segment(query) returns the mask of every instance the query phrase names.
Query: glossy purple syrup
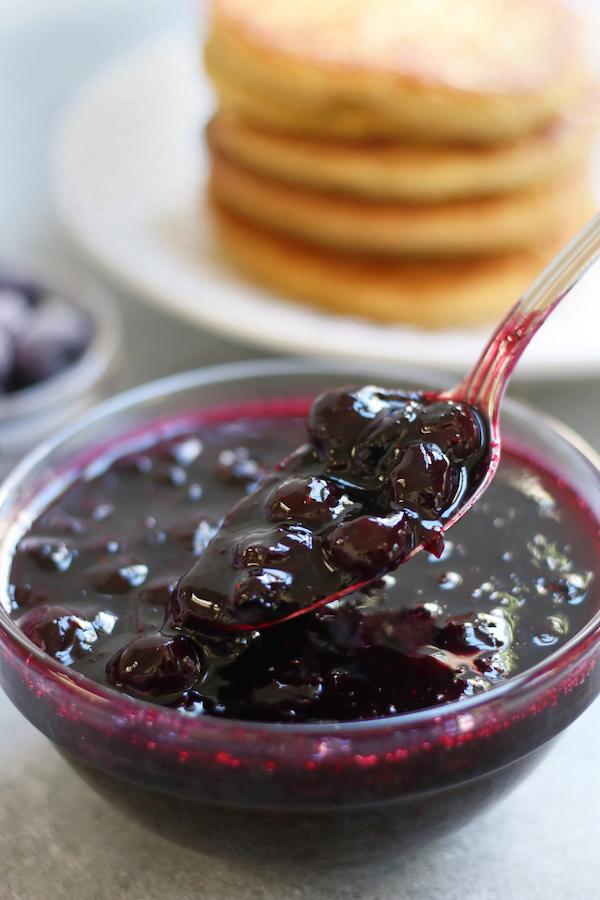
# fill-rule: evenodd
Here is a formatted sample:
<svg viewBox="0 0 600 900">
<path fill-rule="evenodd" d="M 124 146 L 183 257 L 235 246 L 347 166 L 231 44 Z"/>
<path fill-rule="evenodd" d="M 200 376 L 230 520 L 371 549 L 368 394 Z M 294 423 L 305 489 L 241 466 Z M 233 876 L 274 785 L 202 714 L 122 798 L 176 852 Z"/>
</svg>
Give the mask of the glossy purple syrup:
<svg viewBox="0 0 600 900">
<path fill-rule="evenodd" d="M 598 606 L 594 575 L 599 549 L 598 526 L 572 492 L 537 465 L 505 452 L 498 474 L 484 498 L 452 530 L 440 560 L 425 551 L 392 573 L 328 606 L 265 629 L 219 634 L 173 626 L 167 614 L 178 579 L 202 554 L 224 515 L 280 460 L 306 439 L 306 419 L 287 415 L 280 401 L 260 414 L 206 425 L 117 460 L 98 476 L 76 482 L 39 517 L 17 548 L 11 572 L 13 615 L 33 642 L 86 676 L 139 698 L 181 708 L 183 713 L 275 722 L 345 721 L 374 718 L 432 706 L 483 691 L 534 665 L 584 626 Z M 344 481 L 351 485 L 351 473 L 344 472 Z"/>
<path fill-rule="evenodd" d="M 373 387 L 342 387 L 326 392 L 315 400 L 308 417 L 308 440 L 265 476 L 257 487 L 228 512 L 217 534 L 180 583 L 169 609 L 169 621 L 175 628 L 200 632 L 260 628 L 291 617 L 341 596 L 397 568 L 420 543 L 439 557 L 443 549 L 442 526 L 472 494 L 486 468 L 486 429 L 476 412 L 466 404 L 429 399 L 422 394 L 393 392 Z"/>
</svg>

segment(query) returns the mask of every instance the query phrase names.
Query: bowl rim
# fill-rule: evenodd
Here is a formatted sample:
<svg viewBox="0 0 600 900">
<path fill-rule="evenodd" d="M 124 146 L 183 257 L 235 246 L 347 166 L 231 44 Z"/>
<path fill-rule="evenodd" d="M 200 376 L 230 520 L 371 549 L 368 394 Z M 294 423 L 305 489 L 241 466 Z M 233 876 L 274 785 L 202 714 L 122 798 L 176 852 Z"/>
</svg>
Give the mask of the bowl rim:
<svg viewBox="0 0 600 900">
<path fill-rule="evenodd" d="M 349 371 L 379 373 L 395 378 L 451 383 L 452 379 L 438 372 L 359 360 L 355 362 L 317 358 L 294 358 L 254 360 L 210 366 L 171 375 L 128 389 L 99 404 L 43 441 L 18 463 L 0 485 L 0 509 L 10 500 L 31 471 L 55 449 L 79 432 L 105 418 L 150 400 L 156 400 L 178 391 L 255 376 L 340 374 Z M 564 644 L 533 666 L 502 683 L 475 695 L 407 713 L 373 719 L 315 723 L 274 723 L 204 716 L 184 717 L 189 731 L 204 730 L 239 733 L 296 735 L 306 737 L 318 735 L 334 737 L 353 732 L 364 734 L 418 727 L 435 720 L 457 718 L 513 694 L 548 675 L 597 631 L 596 640 L 600 640 L 600 607 L 592 618 Z M 48 678 L 48 672 L 81 695 L 83 690 L 92 699 L 151 713 L 155 722 L 183 721 L 180 710 L 130 696 L 95 681 L 54 659 L 27 638 L 0 602 L 0 642 L 13 641 L 30 658 L 34 656 Z M 600 484 L 600 455 L 581 437 L 557 419 L 522 401 L 507 398 L 502 405 L 519 417 L 544 426 L 557 434 L 592 466 Z M 7 536 L 0 543 L 0 595 L 5 594 L 14 544 Z"/>
</svg>

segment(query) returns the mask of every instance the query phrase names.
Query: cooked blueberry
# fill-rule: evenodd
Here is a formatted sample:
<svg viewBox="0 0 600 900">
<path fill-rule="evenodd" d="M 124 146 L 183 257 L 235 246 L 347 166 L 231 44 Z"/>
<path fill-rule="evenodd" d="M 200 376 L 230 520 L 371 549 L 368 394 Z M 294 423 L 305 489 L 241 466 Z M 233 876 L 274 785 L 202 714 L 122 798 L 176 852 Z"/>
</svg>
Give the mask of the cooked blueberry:
<svg viewBox="0 0 600 900">
<path fill-rule="evenodd" d="M 440 514 L 452 503 L 459 483 L 457 470 L 437 445 L 428 443 L 413 443 L 407 445 L 403 451 L 398 462 L 390 474 L 390 480 L 394 500 L 398 503 L 410 503 L 416 508 L 432 514 Z"/>
<path fill-rule="evenodd" d="M 293 575 L 284 569 L 260 567 L 242 569 L 227 596 L 221 590 L 203 589 L 196 591 L 187 582 L 186 578 L 182 579 L 168 606 L 168 619 L 176 628 L 210 633 L 215 629 L 226 631 L 252 626 L 257 621 L 266 624 L 280 617 L 282 608 L 286 608 L 289 615 L 297 610 L 297 597 L 290 591 Z"/>
<path fill-rule="evenodd" d="M 478 613 L 469 613 L 448 618 L 439 632 L 436 642 L 437 646 L 457 655 L 470 655 L 481 651 L 500 648 L 507 642 L 508 638 L 506 627 L 506 621 L 495 616 Z"/>
<path fill-rule="evenodd" d="M 92 624 L 70 609 L 57 606 L 44 606 L 30 612 L 19 621 L 20 628 L 29 639 L 39 647 L 66 665 L 90 652 L 97 638 L 97 634 Z"/>
<path fill-rule="evenodd" d="M 334 564 L 362 581 L 375 578 L 399 565 L 412 549 L 413 541 L 413 527 L 410 519 L 402 513 L 397 516 L 389 519 L 372 516 L 361 516 L 333 527 L 324 536 L 324 543 Z"/>
<path fill-rule="evenodd" d="M 52 538 L 32 536 L 28 536 L 21 541 L 16 552 L 27 554 L 43 570 L 50 572 L 64 572 L 68 570 L 73 559 L 73 550 L 62 541 Z"/>
<path fill-rule="evenodd" d="M 147 633 L 133 638 L 123 647 L 115 659 L 110 662 L 107 668 L 109 681 L 138 696 L 145 696 L 159 702 L 171 702 L 186 691 L 201 676 L 201 666 L 195 644 L 192 640 L 184 636 L 171 636 L 158 633 Z"/>
<path fill-rule="evenodd" d="M 239 568 L 284 566 L 292 570 L 297 570 L 305 566 L 310 566 L 314 538 L 310 531 L 299 526 L 291 526 L 286 529 L 282 528 L 276 529 L 261 536 L 254 534 L 246 536 L 239 541 L 234 550 L 234 567 Z"/>
<path fill-rule="evenodd" d="M 186 517 L 181 519 L 169 528 L 167 532 L 169 539 L 177 541 L 188 551 L 198 555 L 203 551 L 218 529 L 218 522 L 216 518 L 202 511 L 192 513 Z"/>
<path fill-rule="evenodd" d="M 239 447 L 234 450 L 226 449 L 219 454 L 216 475 L 222 483 L 243 486 L 251 485 L 257 482 L 265 473 L 259 462 L 253 459 L 247 449 L 243 447 Z"/>
<path fill-rule="evenodd" d="M 141 586 L 147 578 L 148 572 L 148 566 L 141 563 L 133 557 L 126 555 L 111 555 L 108 559 L 89 567 L 83 577 L 85 585 L 100 593 L 108 595 L 113 594 L 123 594 L 135 587 Z"/>
<path fill-rule="evenodd" d="M 100 610 L 94 617 L 92 624 L 98 635 L 110 635 L 114 630 L 119 620 L 118 616 L 114 613 L 107 610 Z"/>
<path fill-rule="evenodd" d="M 342 492 L 333 482 L 321 478 L 311 477 L 295 477 L 282 481 L 268 497 L 265 506 L 267 518 L 273 521 L 287 521 L 310 522 L 314 525 L 319 525 L 331 520 L 340 502 Z"/>
<path fill-rule="evenodd" d="M 350 461 L 347 449 L 372 416 L 365 403 L 360 401 L 357 396 L 358 389 L 347 387 L 332 390 L 323 394 L 315 400 L 308 417 L 308 426 L 311 440 L 324 457 L 328 468 L 332 470 L 348 470 Z"/>
<path fill-rule="evenodd" d="M 254 621 L 268 621 L 280 610 L 281 606 L 288 604 L 293 608 L 293 599 L 289 593 L 289 588 L 292 582 L 292 576 L 288 571 L 271 568 L 262 568 L 243 573 L 232 595 L 232 601 L 234 610 L 233 615 L 239 624 L 244 624 L 247 620 Z"/>
<path fill-rule="evenodd" d="M 441 402 L 435 402 L 423 407 L 418 416 L 421 432 L 431 442 L 439 445 L 443 451 L 447 452 L 457 461 L 465 460 L 482 448 L 483 437 L 481 424 L 475 412 L 469 407 L 464 404 L 449 404 Z"/>
<path fill-rule="evenodd" d="M 85 523 L 79 518 L 73 515 L 50 508 L 48 512 L 40 517 L 39 523 L 41 527 L 47 533 L 58 536 L 84 536 L 88 533 L 88 529 Z"/>
<path fill-rule="evenodd" d="M 410 431 L 411 421 L 406 415 L 406 409 L 384 416 L 379 416 L 366 427 L 355 450 L 356 468 L 359 475 L 368 479 L 375 477 L 380 481 L 387 480 L 390 466 L 395 462 L 397 452 Z"/>
<path fill-rule="evenodd" d="M 318 469 L 322 464 L 322 459 L 320 454 L 316 448 L 310 443 L 305 443 L 292 452 L 289 457 L 278 462 L 273 469 L 275 473 L 284 473 L 291 476 L 300 473 L 301 477 L 306 473 Z M 285 476 L 280 474 L 280 478 Z M 268 474 L 265 478 L 269 478 Z"/>
<path fill-rule="evenodd" d="M 430 520 L 423 518 L 418 521 L 415 525 L 415 543 L 422 544 L 424 550 L 440 560 L 446 545 L 441 523 L 435 519 Z"/>
<path fill-rule="evenodd" d="M 362 618 L 363 642 L 367 647 L 374 644 L 385 643 L 393 646 L 406 655 L 412 655 L 422 647 L 434 643 L 436 634 L 436 618 L 432 612 L 421 606 L 395 611 L 386 610 L 379 613 L 372 613 Z"/>
<path fill-rule="evenodd" d="M 147 582 L 139 594 L 140 601 L 151 606 L 159 608 L 166 606 L 177 584 L 177 577 L 160 577 Z"/>
</svg>

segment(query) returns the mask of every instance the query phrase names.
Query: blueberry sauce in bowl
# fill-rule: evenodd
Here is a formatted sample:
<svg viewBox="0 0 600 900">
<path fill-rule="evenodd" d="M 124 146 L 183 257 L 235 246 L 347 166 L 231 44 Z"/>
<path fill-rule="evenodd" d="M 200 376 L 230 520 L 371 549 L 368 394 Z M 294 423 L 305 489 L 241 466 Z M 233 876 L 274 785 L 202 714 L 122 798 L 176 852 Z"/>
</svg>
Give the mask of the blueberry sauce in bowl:
<svg viewBox="0 0 600 900">
<path fill-rule="evenodd" d="M 328 387 L 374 382 L 394 391 L 430 387 L 420 378 L 375 367 L 282 361 L 241 365 L 178 376 L 115 399 L 24 463 L 5 486 L 0 505 L 2 583 L 0 625 L 0 677 L 5 690 L 25 715 L 56 743 L 77 771 L 111 800 L 171 838 L 208 852 L 250 856 L 256 860 L 330 865 L 381 858 L 460 825 L 506 791 L 534 765 L 554 737 L 598 694 L 600 474 L 590 451 L 536 413 L 507 402 L 503 424 L 504 454 L 499 473 L 483 499 L 450 532 L 440 558 L 426 551 L 334 602 L 264 628 L 222 630 L 179 621 L 172 615 L 177 581 L 198 562 L 224 517 L 274 465 L 306 440 L 310 400 Z M 268 533 L 241 549 L 261 563 L 289 552 L 278 539 L 279 519 L 297 498 L 304 516 L 308 499 L 326 501 L 350 477 L 334 477 L 330 496 L 324 489 L 269 495 Z"/>
</svg>

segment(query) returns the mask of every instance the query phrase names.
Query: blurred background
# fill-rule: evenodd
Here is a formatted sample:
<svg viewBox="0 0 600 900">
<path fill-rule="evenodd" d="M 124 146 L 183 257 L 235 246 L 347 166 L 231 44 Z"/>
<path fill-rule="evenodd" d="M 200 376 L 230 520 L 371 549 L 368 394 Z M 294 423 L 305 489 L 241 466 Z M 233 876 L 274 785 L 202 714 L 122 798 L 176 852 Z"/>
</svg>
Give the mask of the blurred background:
<svg viewBox="0 0 600 900">
<path fill-rule="evenodd" d="M 50 173 L 50 152 L 55 131 L 62 113 L 91 78 L 129 49 L 178 24 L 193 26 L 198 16 L 197 4 L 189 0 L 86 0 L 85 4 L 72 0 L 1 0 L 0 13 L 0 260 L 12 266 L 26 260 L 86 263 L 60 228 L 53 203 Z M 127 353 L 127 375 L 123 385 L 139 383 L 161 375 L 201 365 L 265 355 L 259 351 L 233 345 L 198 330 L 191 333 L 187 324 L 161 313 L 121 291 L 117 292 L 124 317 Z"/>
<path fill-rule="evenodd" d="M 56 128 L 65 112 L 91 80 L 127 52 L 178 25 L 196 34 L 203 17 L 203 6 L 189 0 L 86 0 L 85 5 L 75 0 L 0 0 L 0 262 L 13 266 L 23 260 L 75 262 L 104 277 L 74 245 L 59 224 L 52 193 L 51 156 Z M 124 386 L 199 365 L 264 356 L 268 351 L 235 343 L 163 313 L 112 283 L 124 317 L 127 364 Z M 597 384 L 545 382 L 514 385 L 510 389 L 569 423 L 596 446 L 600 446 L 599 418 L 588 413 L 597 392 Z M 569 0 L 590 14 L 598 13 L 595 0 Z"/>
</svg>

